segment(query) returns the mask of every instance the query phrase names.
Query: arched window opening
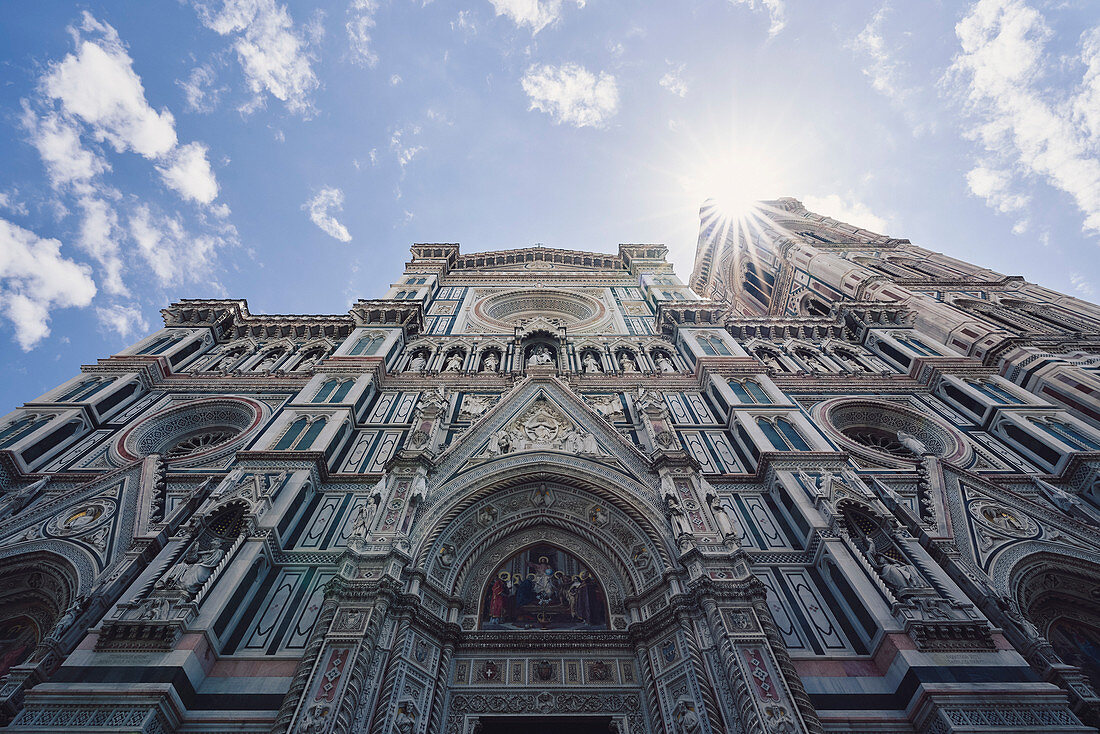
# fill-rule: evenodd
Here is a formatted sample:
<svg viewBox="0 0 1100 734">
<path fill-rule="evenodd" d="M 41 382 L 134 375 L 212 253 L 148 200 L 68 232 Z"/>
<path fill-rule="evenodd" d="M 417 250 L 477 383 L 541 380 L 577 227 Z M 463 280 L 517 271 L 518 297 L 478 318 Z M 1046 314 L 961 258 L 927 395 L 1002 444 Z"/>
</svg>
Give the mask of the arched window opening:
<svg viewBox="0 0 1100 734">
<path fill-rule="evenodd" d="M 790 369 L 777 353 L 769 349 L 757 347 L 754 351 L 755 356 L 766 365 L 780 372 L 790 372 Z"/>
<path fill-rule="evenodd" d="M 51 416 L 29 416 L 15 421 L 0 432 L 0 449 L 6 448 L 13 445 L 28 435 L 39 429 L 51 420 Z"/>
<path fill-rule="evenodd" d="M 758 427 L 769 441 L 775 450 L 780 451 L 790 451 L 791 447 L 777 429 L 768 419 L 759 416 L 756 421 Z"/>
<path fill-rule="evenodd" d="M 977 390 L 985 395 L 995 402 L 1000 403 L 1022 404 L 1024 401 L 995 383 L 982 380 L 966 380 L 966 382 Z"/>
<path fill-rule="evenodd" d="M 86 400 L 96 393 L 102 390 L 111 384 L 112 380 L 108 378 L 102 379 L 98 378 L 94 378 L 82 382 L 63 395 L 57 398 L 58 402 L 72 401 L 73 402 Z"/>
<path fill-rule="evenodd" d="M 293 422 L 274 447 L 275 450 L 288 450 L 306 427 L 308 423 L 308 418 L 301 417 Z"/>
<path fill-rule="evenodd" d="M 808 443 L 802 437 L 793 425 L 786 418 L 778 418 L 776 421 L 776 426 L 793 448 L 800 451 L 808 451 L 812 450 Z"/>
<path fill-rule="evenodd" d="M 899 343 L 907 347 L 913 351 L 923 356 L 940 356 L 937 352 L 928 346 L 918 338 L 911 336 L 897 336 L 896 339 Z"/>
<path fill-rule="evenodd" d="M 310 450 L 316 439 L 325 427 L 327 420 L 323 417 L 314 420 L 310 425 L 308 429 L 299 441 L 295 444 L 294 449 L 300 451 Z"/>
<path fill-rule="evenodd" d="M 1029 422 L 1055 438 L 1079 451 L 1100 450 L 1100 443 L 1073 425 L 1060 421 L 1049 419 L 1042 420 L 1034 418 L 1028 418 Z"/>
<path fill-rule="evenodd" d="M 336 389 L 340 382 L 338 379 L 331 379 L 324 382 L 312 400 L 311 403 L 322 403 L 326 402 Z"/>
<path fill-rule="evenodd" d="M 329 402 L 336 403 L 342 402 L 347 396 L 354 385 L 354 380 L 349 379 L 342 382 L 336 390 Z"/>
<path fill-rule="evenodd" d="M 136 353 L 139 355 L 158 354 L 164 351 L 171 345 L 183 338 L 179 335 L 162 335 Z"/>
<path fill-rule="evenodd" d="M 374 354 L 384 340 L 383 335 L 374 334 L 360 337 L 356 343 L 348 353 L 352 356 L 369 356 Z"/>
<path fill-rule="evenodd" d="M 592 572 L 591 567 L 571 553 L 551 545 L 540 544 L 516 554 L 499 566 L 491 576 L 483 594 L 481 624 L 483 630 L 533 631 L 608 630 L 607 596 L 602 585 Z"/>
<path fill-rule="evenodd" d="M 1005 435 L 1029 452 L 1052 467 L 1058 463 L 1061 455 L 1055 450 L 1018 426 L 1007 422 L 1003 427 Z"/>
</svg>

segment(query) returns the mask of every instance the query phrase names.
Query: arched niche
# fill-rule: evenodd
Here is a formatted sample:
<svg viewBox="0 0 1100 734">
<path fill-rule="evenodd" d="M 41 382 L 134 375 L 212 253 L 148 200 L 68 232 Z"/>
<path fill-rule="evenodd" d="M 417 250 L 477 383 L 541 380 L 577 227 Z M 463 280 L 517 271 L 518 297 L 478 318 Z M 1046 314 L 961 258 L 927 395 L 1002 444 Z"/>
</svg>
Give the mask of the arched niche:
<svg viewBox="0 0 1100 734">
<path fill-rule="evenodd" d="M 68 560 L 48 551 L 36 551 L 0 560 L 0 676 L 4 675 L 14 666 L 26 661 L 37 646 L 52 629 L 57 621 L 81 594 L 77 570 Z"/>
<path fill-rule="evenodd" d="M 1077 558 L 1051 551 L 1042 551 L 1027 556 L 1015 566 L 1010 577 L 1010 592 L 1020 611 L 1052 645 L 1062 660 L 1081 669 L 1096 690 L 1100 690 L 1100 565 L 1096 561 Z"/>
<path fill-rule="evenodd" d="M 559 631 L 578 630 L 608 630 L 610 620 L 607 597 L 603 584 L 591 569 L 593 564 L 554 543 L 536 542 L 505 558 L 490 574 L 483 587 L 478 626 L 483 630 Z"/>
</svg>

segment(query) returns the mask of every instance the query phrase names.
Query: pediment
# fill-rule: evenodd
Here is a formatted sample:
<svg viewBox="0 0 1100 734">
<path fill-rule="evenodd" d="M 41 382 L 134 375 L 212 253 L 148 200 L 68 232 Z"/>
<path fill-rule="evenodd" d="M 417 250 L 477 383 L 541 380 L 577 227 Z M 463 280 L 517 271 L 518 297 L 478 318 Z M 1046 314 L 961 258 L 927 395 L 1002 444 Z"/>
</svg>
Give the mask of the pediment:
<svg viewBox="0 0 1100 734">
<path fill-rule="evenodd" d="M 557 377 L 529 377 L 505 395 L 438 458 L 433 484 L 437 486 L 465 468 L 506 455 L 517 455 L 529 452 L 559 452 L 573 456 L 582 456 L 616 464 L 618 469 L 633 475 L 647 485 L 651 484 L 648 458 Z"/>
</svg>

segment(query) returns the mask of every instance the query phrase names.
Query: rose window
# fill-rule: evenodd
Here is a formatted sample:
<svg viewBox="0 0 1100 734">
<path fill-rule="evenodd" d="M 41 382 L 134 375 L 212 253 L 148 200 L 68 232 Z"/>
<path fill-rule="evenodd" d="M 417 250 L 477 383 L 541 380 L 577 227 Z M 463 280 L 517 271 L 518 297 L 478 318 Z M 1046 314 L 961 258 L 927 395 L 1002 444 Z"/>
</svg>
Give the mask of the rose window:
<svg viewBox="0 0 1100 734">
<path fill-rule="evenodd" d="M 879 428 L 863 426 L 845 429 L 841 431 L 843 435 L 863 446 L 895 456 L 903 458 L 914 458 L 913 454 L 901 444 L 896 435 Z"/>
<path fill-rule="evenodd" d="M 169 459 L 175 459 L 209 451 L 228 442 L 238 435 L 239 431 L 232 428 L 210 428 L 185 437 L 181 439 L 165 451 L 164 455 Z"/>
</svg>

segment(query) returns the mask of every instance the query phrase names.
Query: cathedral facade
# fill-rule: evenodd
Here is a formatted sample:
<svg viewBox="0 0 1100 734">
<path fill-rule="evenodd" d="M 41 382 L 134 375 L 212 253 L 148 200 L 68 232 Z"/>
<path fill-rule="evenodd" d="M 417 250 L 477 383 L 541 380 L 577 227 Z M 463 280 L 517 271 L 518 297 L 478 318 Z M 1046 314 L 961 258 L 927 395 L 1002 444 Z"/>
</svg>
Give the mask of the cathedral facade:
<svg viewBox="0 0 1100 734">
<path fill-rule="evenodd" d="M 164 328 L 3 417 L 0 425 L 0 722 L 11 732 L 362 734 L 531 733 L 697 734 L 1095 732 L 1100 713 L 1100 307 L 808 211 L 793 198 L 762 203 L 749 222 L 730 221 L 704 205 L 695 268 L 687 285 L 675 275 L 662 245 L 621 245 L 615 254 L 536 248 L 464 254 L 456 244 L 416 244 L 404 271 L 386 294 L 337 315 L 254 315 L 238 300 L 183 300 L 163 310 Z"/>
</svg>

